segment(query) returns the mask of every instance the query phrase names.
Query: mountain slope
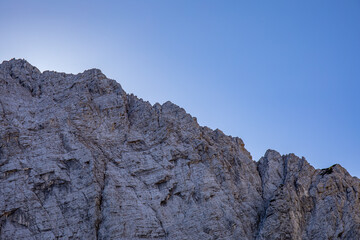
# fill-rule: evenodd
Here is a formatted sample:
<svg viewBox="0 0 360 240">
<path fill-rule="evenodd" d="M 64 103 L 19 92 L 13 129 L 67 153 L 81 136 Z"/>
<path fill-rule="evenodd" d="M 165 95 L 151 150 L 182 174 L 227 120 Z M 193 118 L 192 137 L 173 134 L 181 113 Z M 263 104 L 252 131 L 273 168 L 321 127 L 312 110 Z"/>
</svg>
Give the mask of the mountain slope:
<svg viewBox="0 0 360 240">
<path fill-rule="evenodd" d="M 360 239 L 360 180 L 352 177 L 339 164 L 323 170 L 315 170 L 307 161 L 292 154 L 282 156 L 271 149 L 257 162 L 252 160 L 241 139 L 224 135 L 221 131 L 199 126 L 196 120 L 179 107 L 170 102 L 152 105 L 132 95 L 127 95 L 118 83 L 109 79 L 97 69 L 92 69 L 76 75 L 46 71 L 42 73 L 24 60 L 13 59 L 0 64 L 0 239 Z"/>
</svg>

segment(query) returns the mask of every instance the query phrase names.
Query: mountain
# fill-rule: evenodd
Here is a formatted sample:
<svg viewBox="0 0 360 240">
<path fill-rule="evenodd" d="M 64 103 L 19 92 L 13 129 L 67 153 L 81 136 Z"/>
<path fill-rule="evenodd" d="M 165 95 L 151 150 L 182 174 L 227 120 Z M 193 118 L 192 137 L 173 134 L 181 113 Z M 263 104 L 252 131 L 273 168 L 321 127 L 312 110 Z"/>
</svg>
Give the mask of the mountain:
<svg viewBox="0 0 360 240">
<path fill-rule="evenodd" d="M 240 138 L 227 136 L 220 131 L 199 126 L 196 120 L 181 108 L 170 102 L 153 105 L 125 92 L 117 82 L 107 78 L 99 69 L 92 69 L 76 75 L 47 71 L 41 72 L 24 60 L 11 59 L 0 64 L 0 239 L 219 239 L 360 239 L 360 180 L 351 176 L 339 164 L 320 170 L 312 167 L 307 161 L 292 154 L 284 155 L 269 149 L 259 161 L 254 161 Z"/>
</svg>

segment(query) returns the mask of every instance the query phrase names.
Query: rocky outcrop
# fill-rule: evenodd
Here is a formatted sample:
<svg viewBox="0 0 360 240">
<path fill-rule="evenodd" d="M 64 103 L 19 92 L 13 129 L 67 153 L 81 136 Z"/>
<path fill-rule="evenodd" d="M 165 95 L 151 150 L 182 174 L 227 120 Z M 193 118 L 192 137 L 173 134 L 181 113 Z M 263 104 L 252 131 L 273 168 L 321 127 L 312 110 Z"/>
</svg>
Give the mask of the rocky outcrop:
<svg viewBox="0 0 360 240">
<path fill-rule="evenodd" d="M 221 131 L 199 126 L 196 120 L 181 108 L 169 102 L 153 105 L 134 96 L 126 94 L 118 83 L 109 79 L 97 69 L 92 69 L 76 75 L 46 71 L 42 73 L 24 60 L 12 60 L 0 64 L 0 239 L 360 239 L 360 180 L 352 177 L 338 164 L 327 169 L 316 170 L 304 159 L 291 154 L 282 156 L 271 149 L 257 162 L 253 161 L 242 140 L 224 135 Z"/>
</svg>

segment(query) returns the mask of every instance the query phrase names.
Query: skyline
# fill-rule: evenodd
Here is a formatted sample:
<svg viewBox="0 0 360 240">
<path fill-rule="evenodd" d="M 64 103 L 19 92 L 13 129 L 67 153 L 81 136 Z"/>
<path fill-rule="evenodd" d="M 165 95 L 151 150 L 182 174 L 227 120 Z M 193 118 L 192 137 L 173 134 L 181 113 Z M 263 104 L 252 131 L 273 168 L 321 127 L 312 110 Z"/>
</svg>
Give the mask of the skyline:
<svg viewBox="0 0 360 240">
<path fill-rule="evenodd" d="M 152 104 L 170 101 L 180 106 L 197 119 L 200 125 L 222 130 L 225 134 L 241 137 L 256 162 L 270 148 L 278 151 L 282 154 L 294 153 L 299 156 L 304 156 L 315 168 L 326 168 L 338 162 L 353 175 L 360 176 L 360 163 L 357 151 L 360 141 L 360 97 L 358 93 L 360 74 L 360 3 L 356 1 L 341 2 L 333 1 L 305 1 L 301 3 L 280 1 L 275 4 L 262 1 L 255 3 L 240 1 L 228 1 L 224 3 L 213 1 L 185 1 L 181 3 L 161 1 L 151 2 L 141 1 L 78 1 L 74 3 L 70 1 L 51 3 L 44 1 L 0 1 L 0 9 L 6 10 L 0 17 L 2 36 L 0 40 L 0 61 L 16 58 L 24 58 L 42 71 L 51 70 L 76 74 L 90 68 L 99 68 L 106 76 L 119 82 L 127 93 L 132 93 Z"/>
</svg>

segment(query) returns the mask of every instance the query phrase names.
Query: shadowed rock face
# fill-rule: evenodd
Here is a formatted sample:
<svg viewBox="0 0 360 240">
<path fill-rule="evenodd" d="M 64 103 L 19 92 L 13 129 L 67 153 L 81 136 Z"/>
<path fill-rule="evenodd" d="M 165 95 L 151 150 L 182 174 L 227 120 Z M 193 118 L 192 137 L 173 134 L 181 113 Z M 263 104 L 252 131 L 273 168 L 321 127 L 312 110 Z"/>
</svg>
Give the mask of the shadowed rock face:
<svg viewBox="0 0 360 240">
<path fill-rule="evenodd" d="M 221 131 L 199 126 L 196 120 L 179 107 L 169 102 L 152 105 L 132 95 L 127 95 L 118 83 L 109 79 L 97 69 L 92 69 L 76 75 L 46 71 L 42 73 L 24 60 L 3 61 L 0 67 L 0 239 L 269 239 L 360 239 L 360 180 L 352 177 L 338 164 L 327 169 L 316 170 L 304 159 L 291 154 L 282 156 L 271 149 L 257 162 L 253 161 L 242 140 L 224 135 Z"/>
</svg>

